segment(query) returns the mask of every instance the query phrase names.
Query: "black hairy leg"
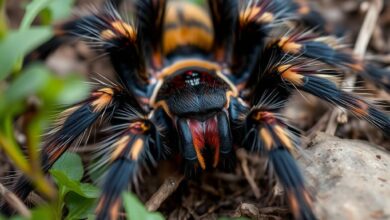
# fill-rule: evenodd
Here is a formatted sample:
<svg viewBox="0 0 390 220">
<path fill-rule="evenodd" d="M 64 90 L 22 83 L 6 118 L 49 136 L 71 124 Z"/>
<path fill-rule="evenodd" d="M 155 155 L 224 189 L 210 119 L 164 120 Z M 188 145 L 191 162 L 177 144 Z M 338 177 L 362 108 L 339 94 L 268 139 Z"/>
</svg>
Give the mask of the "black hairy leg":
<svg viewBox="0 0 390 220">
<path fill-rule="evenodd" d="M 42 169 L 46 174 L 51 167 L 61 156 L 65 152 L 71 147 L 75 147 L 87 142 L 92 130 L 112 120 L 113 112 L 122 104 L 123 98 L 127 97 L 120 86 L 110 87 L 102 87 L 94 90 L 88 98 L 70 107 L 59 115 L 58 119 L 53 127 L 46 136 L 44 145 L 41 150 L 41 163 Z M 22 176 L 17 179 L 12 187 L 14 193 L 24 201 L 33 189 L 33 187 L 29 179 L 23 176 Z M 5 203 L 1 210 L 5 213 L 10 214 L 11 212 L 10 207 Z"/>
<path fill-rule="evenodd" d="M 147 87 L 149 78 L 147 74 L 142 42 L 134 24 L 130 21 L 124 21 L 115 8 L 116 5 L 110 1 L 106 1 L 102 9 L 95 11 L 90 15 L 81 17 L 59 24 L 54 27 L 55 36 L 46 43 L 42 45 L 29 55 L 25 60 L 26 63 L 39 59 L 44 59 L 56 50 L 63 44 L 81 39 L 87 43 L 91 49 L 95 50 L 101 54 L 108 56 L 117 75 L 118 81 L 125 85 L 126 89 L 140 97 L 144 97 L 147 91 Z M 132 63 L 127 61 L 132 59 Z"/>
<path fill-rule="evenodd" d="M 96 219 L 118 219 L 118 215 L 121 209 L 122 200 L 121 198 L 122 192 L 129 188 L 129 184 L 132 189 L 138 185 L 138 179 L 142 168 L 151 165 L 156 165 L 156 161 L 161 160 L 163 148 L 160 141 L 161 137 L 157 127 L 148 119 L 127 111 L 129 115 L 134 114 L 129 122 L 116 125 L 117 128 L 115 140 L 108 143 L 102 143 L 103 148 L 97 150 L 96 153 L 101 161 L 97 163 L 99 167 L 99 173 L 102 169 L 106 170 L 102 182 L 102 193 L 96 209 Z"/>
<path fill-rule="evenodd" d="M 379 86 L 389 91 L 390 83 L 390 71 L 379 68 L 372 64 L 367 63 L 363 60 L 352 53 L 352 51 L 344 46 L 340 45 L 337 40 L 332 37 L 328 37 L 326 38 L 322 37 L 316 33 L 311 32 L 295 31 L 290 31 L 292 32 L 281 37 L 277 37 L 278 39 L 268 45 L 268 47 L 274 50 L 278 50 L 280 54 L 289 54 L 295 56 L 300 56 L 305 57 L 322 62 L 333 67 L 336 67 L 346 71 L 350 70 L 353 74 L 357 74 Z"/>
<path fill-rule="evenodd" d="M 269 92 L 276 91 L 275 102 L 284 102 L 289 98 L 293 91 L 300 90 L 311 94 L 332 104 L 343 108 L 349 111 L 356 116 L 369 122 L 382 130 L 385 134 L 389 135 L 390 118 L 386 113 L 380 110 L 373 104 L 356 95 L 344 91 L 337 87 L 337 81 L 339 81 L 342 70 L 333 68 L 340 65 L 349 66 L 353 66 L 356 61 L 350 54 L 335 51 L 328 46 L 326 46 L 331 51 L 328 55 L 312 52 L 310 56 L 310 49 L 303 49 L 295 43 L 290 44 L 289 41 L 281 43 L 277 46 L 272 42 L 265 47 L 256 72 L 252 73 L 249 77 L 244 90 L 246 94 L 245 98 L 253 105 L 259 102 L 262 97 Z M 340 56 L 346 59 L 338 59 L 334 56 Z M 322 45 L 325 47 L 325 44 L 314 42 L 312 43 Z M 294 51 L 296 50 L 302 50 L 302 52 Z M 327 64 L 333 66 L 328 68 Z M 328 50 L 322 50 L 323 53 Z M 334 63 L 332 60 L 338 60 Z"/>
<path fill-rule="evenodd" d="M 238 125 L 235 134 L 238 140 L 240 140 L 240 145 L 250 152 L 256 153 L 262 156 L 268 157 L 269 168 L 271 169 L 271 173 L 274 173 L 286 192 L 290 207 L 295 218 L 305 220 L 316 219 L 312 210 L 313 206 L 313 202 L 310 193 L 306 187 L 304 179 L 299 167 L 293 156 L 298 151 L 300 140 L 293 128 L 288 125 L 278 111 L 279 107 L 277 102 L 271 98 L 264 96 L 265 98 L 261 99 L 259 103 L 250 109 L 242 105 L 239 101 L 232 104 L 231 108 L 234 108 L 235 119 Z"/>
</svg>

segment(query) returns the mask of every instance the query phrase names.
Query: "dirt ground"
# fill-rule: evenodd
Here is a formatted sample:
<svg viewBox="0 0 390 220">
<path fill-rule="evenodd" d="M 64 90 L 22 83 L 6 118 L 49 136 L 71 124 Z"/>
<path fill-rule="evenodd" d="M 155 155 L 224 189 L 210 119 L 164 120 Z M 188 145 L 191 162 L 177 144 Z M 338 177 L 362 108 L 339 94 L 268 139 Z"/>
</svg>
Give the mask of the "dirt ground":
<svg viewBox="0 0 390 220">
<path fill-rule="evenodd" d="M 291 215 L 283 198 L 283 193 L 280 187 L 270 177 L 265 168 L 265 159 L 241 151 L 237 153 L 238 157 L 237 165 L 233 173 L 225 173 L 217 171 L 205 174 L 194 180 L 184 180 L 177 189 L 162 205 L 158 210 L 170 219 L 216 219 L 221 216 L 246 216 L 259 219 L 290 219 Z M 315 0 L 312 5 L 328 20 L 329 26 L 333 32 L 344 36 L 344 41 L 353 47 L 367 11 L 370 1 L 356 0 Z M 85 45 L 77 43 L 60 48 L 46 63 L 51 68 L 59 74 L 65 74 L 72 71 L 76 71 L 89 76 L 95 72 L 104 73 L 113 73 L 107 61 L 93 62 L 96 55 L 87 49 Z M 309 96 L 310 103 L 304 100 L 297 94 L 293 99 L 291 107 L 285 113 L 295 120 L 295 126 L 303 130 L 308 137 L 308 142 L 311 136 L 326 125 L 326 121 L 319 120 L 329 111 L 329 106 Z M 385 4 L 364 58 L 379 65 L 390 68 L 390 1 L 384 0 Z M 390 140 L 385 138 L 378 130 L 359 120 L 350 117 L 348 123 L 341 125 L 335 135 L 344 138 L 367 140 L 390 150 Z M 163 161 L 158 171 L 152 170 L 150 174 L 145 174 L 144 182 L 138 191 L 140 197 L 145 203 L 171 173 L 175 166 L 168 161 Z M 9 1 L 10 3 L 7 8 L 11 26 L 17 27 L 24 12 L 19 8 L 21 1 Z M 390 101 L 390 95 L 366 83 L 360 84 L 371 90 L 371 96 L 377 99 Z M 11 164 L 0 151 L 0 178 L 13 169 Z M 77 7 L 82 7 L 95 1 L 78 0 Z M 248 178 L 245 174 L 246 170 L 249 177 L 257 183 L 255 187 L 248 184 Z"/>
</svg>

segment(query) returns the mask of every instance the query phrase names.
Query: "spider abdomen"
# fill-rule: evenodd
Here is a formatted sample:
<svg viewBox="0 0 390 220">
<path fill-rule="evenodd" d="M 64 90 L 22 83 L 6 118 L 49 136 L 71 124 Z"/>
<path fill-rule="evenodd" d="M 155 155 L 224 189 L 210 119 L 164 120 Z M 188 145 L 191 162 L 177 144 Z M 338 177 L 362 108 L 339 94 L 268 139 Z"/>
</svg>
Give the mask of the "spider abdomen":
<svg viewBox="0 0 390 220">
<path fill-rule="evenodd" d="M 192 3 L 183 1 L 172 1 L 174 2 L 169 2 L 167 6 L 164 26 L 163 41 L 163 53 L 166 55 L 171 55 L 178 52 L 178 54 L 183 55 L 182 51 L 188 51 L 191 55 L 194 51 L 205 52 L 209 52 L 212 46 L 213 40 L 213 28 L 210 16 L 204 9 Z"/>
</svg>

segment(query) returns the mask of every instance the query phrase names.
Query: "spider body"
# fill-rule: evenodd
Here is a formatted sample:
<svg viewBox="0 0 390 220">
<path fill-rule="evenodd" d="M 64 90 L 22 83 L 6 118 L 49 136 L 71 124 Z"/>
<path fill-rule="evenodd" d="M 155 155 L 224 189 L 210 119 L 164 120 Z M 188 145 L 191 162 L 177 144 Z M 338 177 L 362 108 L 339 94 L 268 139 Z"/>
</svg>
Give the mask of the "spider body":
<svg viewBox="0 0 390 220">
<path fill-rule="evenodd" d="M 135 0 L 136 11 L 134 23 L 124 22 L 116 10 L 121 1 L 107 4 L 104 9 L 87 16 L 70 21 L 56 27 L 56 36 L 38 49 L 28 59 L 45 58 L 68 38 L 81 37 L 95 47 L 107 53 L 116 72 L 119 83 L 104 83 L 92 92 L 90 97 L 65 111 L 47 139 L 42 151 L 42 161 L 45 171 L 73 144 L 77 143 L 90 129 L 100 129 L 108 123 L 112 127 L 110 136 L 96 150 L 96 158 L 102 161 L 92 169 L 106 171 L 102 187 L 103 191 L 96 210 L 98 219 L 117 219 L 121 204 L 121 192 L 136 184 L 141 167 L 179 154 L 183 160 L 183 166 L 179 169 L 188 176 L 195 175 L 203 170 L 215 168 L 228 168 L 234 165 L 234 149 L 240 147 L 269 158 L 269 163 L 286 192 L 293 215 L 297 219 L 315 219 L 312 209 L 312 199 L 305 186 L 303 178 L 292 155 L 300 143 L 299 138 L 281 115 L 284 104 L 295 90 L 304 91 L 348 110 L 357 116 L 367 120 L 389 135 L 390 129 L 390 117 L 358 96 L 340 90 L 328 77 L 334 77 L 347 70 L 351 70 L 387 88 L 386 80 L 378 80 L 379 70 L 357 58 L 346 49 L 341 49 L 315 34 L 292 30 L 276 35 L 271 31 L 292 18 L 309 18 L 318 16 L 302 1 L 260 0 L 256 1 L 208 0 L 209 11 L 190 3 L 160 0 Z M 32 188 L 24 177 L 15 184 L 15 192 L 24 199 Z M 381 77 L 390 78 L 390 73 L 382 72 Z"/>
<path fill-rule="evenodd" d="M 212 164 L 213 168 L 217 166 L 219 162 L 220 154 L 227 156 L 232 153 L 232 142 L 227 113 L 231 96 L 237 93 L 233 85 L 227 78 L 222 75 L 220 68 L 217 64 L 205 60 L 190 58 L 182 58 L 161 72 L 161 78 L 155 87 L 149 104 L 155 109 L 162 108 L 176 128 L 180 139 L 180 148 L 186 161 L 203 169 L 206 169 L 206 164 Z M 207 151 L 206 144 L 213 153 L 212 161 L 206 161 L 202 153 Z"/>
</svg>

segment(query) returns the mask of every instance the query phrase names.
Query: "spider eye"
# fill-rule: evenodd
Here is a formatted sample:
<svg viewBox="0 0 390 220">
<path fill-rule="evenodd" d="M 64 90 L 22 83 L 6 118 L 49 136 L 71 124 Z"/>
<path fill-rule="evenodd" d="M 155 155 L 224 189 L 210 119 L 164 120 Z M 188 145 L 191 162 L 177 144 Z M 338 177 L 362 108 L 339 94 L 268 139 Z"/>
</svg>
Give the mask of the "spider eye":
<svg viewBox="0 0 390 220">
<path fill-rule="evenodd" d="M 199 78 L 201 74 L 199 72 L 195 71 L 188 71 L 184 73 L 185 80 L 186 79 L 188 79 Z"/>
<path fill-rule="evenodd" d="M 199 72 L 193 71 L 189 71 L 185 72 L 183 76 L 184 76 L 184 80 L 187 85 L 196 86 L 200 84 L 200 78 L 201 74 Z"/>
</svg>

